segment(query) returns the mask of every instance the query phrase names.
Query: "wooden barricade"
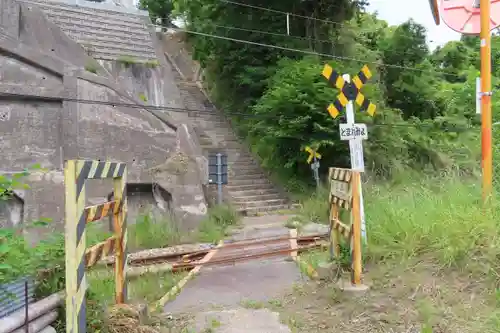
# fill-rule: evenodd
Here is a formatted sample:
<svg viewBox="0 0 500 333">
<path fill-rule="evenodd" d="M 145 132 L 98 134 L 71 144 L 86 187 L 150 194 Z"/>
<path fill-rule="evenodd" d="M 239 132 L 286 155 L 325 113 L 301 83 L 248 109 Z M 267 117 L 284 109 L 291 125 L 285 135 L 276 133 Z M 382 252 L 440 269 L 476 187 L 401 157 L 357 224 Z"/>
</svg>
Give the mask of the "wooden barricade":
<svg viewBox="0 0 500 333">
<path fill-rule="evenodd" d="M 359 186 L 360 178 L 360 173 L 349 169 L 337 168 L 329 168 L 329 174 L 330 192 L 329 196 L 330 210 L 330 248 L 332 258 L 340 258 L 340 245 L 341 237 L 350 242 L 351 264 L 351 283 L 356 286 L 361 285 L 362 262 L 361 251 L 361 227 L 360 204 Z M 351 215 L 351 223 L 347 224 L 341 221 L 339 217 L 340 209 L 344 209 L 350 211 Z"/>
<path fill-rule="evenodd" d="M 126 217 L 127 207 L 126 184 L 127 169 L 125 163 L 105 162 L 90 160 L 67 160 L 64 171 L 65 179 L 65 241 L 66 263 L 66 333 L 86 333 L 86 303 L 85 296 L 87 287 L 85 273 L 85 268 L 93 265 L 101 258 L 110 254 L 114 251 L 116 259 L 115 264 L 116 303 L 120 304 L 125 302 L 127 293 L 126 274 L 126 254 L 127 232 Z M 86 179 L 104 179 L 113 177 L 114 187 L 114 200 L 105 203 L 86 207 Z M 109 215 L 113 216 L 114 235 L 106 240 L 87 249 L 85 243 L 87 223 L 97 221 Z"/>
</svg>

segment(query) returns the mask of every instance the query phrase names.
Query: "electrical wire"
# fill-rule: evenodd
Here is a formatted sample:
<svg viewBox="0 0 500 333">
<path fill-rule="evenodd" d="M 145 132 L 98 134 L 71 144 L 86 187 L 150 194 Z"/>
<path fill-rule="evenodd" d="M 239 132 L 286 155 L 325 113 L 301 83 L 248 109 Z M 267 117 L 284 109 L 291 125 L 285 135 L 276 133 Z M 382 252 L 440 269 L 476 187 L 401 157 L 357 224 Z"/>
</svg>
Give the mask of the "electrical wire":
<svg viewBox="0 0 500 333">
<path fill-rule="evenodd" d="M 231 4 L 244 7 L 256 9 L 270 12 L 297 17 L 305 19 L 312 20 L 325 23 L 337 25 L 344 25 L 344 23 L 340 22 L 333 21 L 325 19 L 316 18 L 309 16 L 302 15 L 289 12 L 282 11 L 270 8 L 247 4 L 229 0 L 219 0 L 219 1 L 224 3 Z"/>
<path fill-rule="evenodd" d="M 404 66 L 391 64 L 387 64 L 380 62 L 350 57 L 339 56 L 323 53 L 308 50 L 304 50 L 257 42 L 212 34 L 178 28 L 158 26 L 157 27 L 165 28 L 176 31 L 188 33 L 201 36 L 208 37 L 230 41 L 274 49 L 285 51 L 300 53 L 308 55 L 314 55 L 333 59 L 343 61 L 349 61 L 367 64 L 372 64 L 381 67 L 393 68 L 429 74 L 433 75 L 438 74 L 459 77 L 459 75 L 433 70 L 425 70 L 413 67 Z"/>
<path fill-rule="evenodd" d="M 239 27 L 234 27 L 222 25 L 212 24 L 211 26 L 213 27 L 227 30 L 242 31 L 266 35 L 295 39 L 299 40 L 315 42 L 324 43 L 333 43 L 333 40 L 319 39 L 307 37 L 291 35 L 287 34 L 268 31 L 262 30 L 251 29 Z M 402 56 L 407 55 L 412 53 L 409 50 L 404 52 L 392 52 L 392 54 L 396 54 Z M 373 30 L 368 29 L 364 30 L 358 30 L 364 32 L 373 32 Z M 454 75 L 452 74 L 446 74 L 449 75 Z"/>
<path fill-rule="evenodd" d="M 167 106 L 151 105 L 143 105 L 132 103 L 100 101 L 76 98 L 60 97 L 50 97 L 34 95 L 29 95 L 6 93 L 0 93 L 0 100 L 5 99 L 9 99 L 9 100 L 21 98 L 26 101 L 39 102 L 43 101 L 50 102 L 58 102 L 62 101 L 79 103 L 84 104 L 90 104 L 103 105 L 115 107 L 123 107 L 135 109 L 140 109 L 150 111 L 188 113 L 188 117 L 190 112 L 196 112 L 201 115 L 203 114 L 217 116 L 225 116 L 227 115 L 218 113 L 214 107 L 213 110 L 184 108 Z M 365 124 L 369 127 L 393 127 L 416 128 L 435 128 L 440 130 L 457 131 L 474 130 L 478 128 L 470 125 L 464 126 L 448 125 L 444 126 L 440 126 L 433 124 L 408 124 L 372 123 L 370 124 Z M 237 113 L 228 112 L 227 116 L 235 116 L 248 119 L 257 118 L 265 119 L 267 115 L 259 114 Z M 297 116 L 279 115 L 277 120 L 279 121 L 280 119 L 287 120 L 297 119 Z M 343 116 L 338 116 L 339 121 L 346 118 Z M 276 117 L 276 115 L 268 115 L 272 117 Z M 190 117 L 198 117 L 196 115 L 192 116 Z M 337 122 L 333 118 L 332 121 Z"/>
</svg>

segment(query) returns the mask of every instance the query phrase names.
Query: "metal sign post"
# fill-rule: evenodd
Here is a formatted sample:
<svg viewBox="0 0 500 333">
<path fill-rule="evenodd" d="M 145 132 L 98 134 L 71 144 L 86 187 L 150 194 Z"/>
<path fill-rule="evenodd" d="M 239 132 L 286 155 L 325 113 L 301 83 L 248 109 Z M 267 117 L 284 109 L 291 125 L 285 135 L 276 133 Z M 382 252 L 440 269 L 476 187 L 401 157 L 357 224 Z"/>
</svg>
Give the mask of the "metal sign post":
<svg viewBox="0 0 500 333">
<path fill-rule="evenodd" d="M 339 125 L 341 139 L 349 141 L 351 164 L 352 171 L 364 172 L 364 161 L 362 140 L 367 138 L 367 130 L 365 124 L 356 124 L 354 118 L 354 110 L 353 101 L 356 101 L 362 111 L 366 111 L 371 117 L 375 114 L 376 106 L 367 99 L 360 91 L 361 88 L 372 75 L 367 66 L 363 66 L 360 72 L 352 78 L 352 83 L 350 77 L 347 73 L 341 77 L 330 65 L 325 65 L 322 74 L 332 84 L 341 91 L 334 103 L 330 104 L 327 109 L 332 118 L 336 118 L 344 107 L 346 108 L 346 124 Z M 360 204 L 359 202 L 361 226 L 361 232 L 363 240 L 366 244 L 366 225 L 364 213 L 364 208 L 361 185 L 361 181 L 358 181 Z"/>
<path fill-rule="evenodd" d="M 219 205 L 223 203 L 223 186 L 221 185 L 226 185 L 228 181 L 228 170 L 227 155 L 219 152 L 218 153 L 209 155 L 209 184 L 217 184 L 217 201 Z"/>
<path fill-rule="evenodd" d="M 321 154 L 317 153 L 315 149 L 313 149 L 308 146 L 306 146 L 304 150 L 310 154 L 308 157 L 307 162 L 307 163 L 311 163 L 311 161 L 315 161 L 310 165 L 313 172 L 313 176 L 316 182 L 317 188 L 318 191 L 320 187 L 319 173 L 319 169 L 320 165 L 319 159 L 321 159 Z"/>
<path fill-rule="evenodd" d="M 342 140 L 347 140 L 342 138 L 342 130 L 343 126 L 346 128 L 355 129 L 354 131 L 350 131 L 351 136 L 345 135 L 349 142 L 351 166 L 352 170 L 361 172 L 365 172 L 363 146 L 362 139 L 367 137 L 366 124 L 355 124 L 354 112 L 354 108 L 352 100 L 349 100 L 346 106 L 346 124 L 340 124 L 339 126 Z M 358 183 L 359 187 L 360 209 L 361 231 L 361 235 L 364 242 L 366 243 L 366 225 L 364 209 L 364 205 L 361 181 Z M 350 74 L 344 74 L 343 77 L 346 82 L 350 83 Z M 356 129 L 363 128 L 364 127 L 365 131 L 360 130 L 359 133 Z M 357 137 L 356 134 L 360 134 Z"/>
<path fill-rule="evenodd" d="M 218 199 L 218 203 L 219 205 L 222 204 L 222 155 L 221 153 L 217 153 L 217 179 Z"/>
</svg>

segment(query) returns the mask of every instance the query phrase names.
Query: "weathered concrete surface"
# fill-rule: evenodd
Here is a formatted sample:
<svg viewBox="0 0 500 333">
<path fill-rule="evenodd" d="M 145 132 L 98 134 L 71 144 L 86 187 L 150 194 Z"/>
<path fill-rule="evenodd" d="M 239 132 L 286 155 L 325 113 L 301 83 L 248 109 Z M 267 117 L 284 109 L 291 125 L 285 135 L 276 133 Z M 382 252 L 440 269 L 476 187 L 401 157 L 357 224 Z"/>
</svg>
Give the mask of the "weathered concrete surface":
<svg viewBox="0 0 500 333">
<path fill-rule="evenodd" d="M 68 159 L 93 159 L 127 162 L 129 183 L 142 183 L 157 184 L 155 177 L 162 179 L 168 176 L 168 172 L 152 175 L 147 170 L 162 164 L 176 153 L 183 153 L 194 161 L 186 184 L 191 187 L 186 193 L 178 190 L 176 181 L 166 190 L 178 215 L 193 224 L 200 219 L 200 213 L 206 205 L 201 189 L 202 155 L 191 147 L 198 145 L 180 124 L 173 121 L 167 113 L 156 110 L 148 110 L 138 98 L 119 85 L 110 73 L 101 67 L 102 75 L 92 74 L 82 68 L 88 58 L 81 47 L 63 34 L 32 6 L 28 6 L 9 0 L 0 0 L 1 15 L 0 28 L 0 93 L 20 95 L 0 102 L 0 116 L 1 148 L 4 157 L 0 163 L 0 172 L 16 172 L 38 162 L 49 172 L 32 174 L 29 178 L 30 190 L 25 192 L 23 217 L 25 222 L 45 216 L 54 220 L 53 227 L 63 231 L 62 221 L 64 214 L 64 189 L 63 162 Z M 107 200 L 111 194 L 111 181 L 90 181 L 87 193 L 89 205 Z M 18 14 L 16 21 L 5 15 L 7 13 Z M 100 101 L 100 103 L 87 103 L 80 100 Z"/>
<path fill-rule="evenodd" d="M 17 37 L 20 42 L 24 44 L 47 54 L 56 56 L 59 60 L 73 65 L 82 68 L 90 64 L 96 64 L 97 74 L 111 79 L 111 75 L 94 60 L 84 52 L 83 48 L 62 32 L 58 26 L 46 19 L 46 16 L 36 5 L 21 3 L 9 0 L 2 0 L 3 8 L 11 8 L 12 14 L 19 17 L 18 22 L 12 21 L 3 26 L 9 26 L 8 29 L 12 31 L 11 37 Z M 15 15 L 18 11 L 19 15 Z"/>
<path fill-rule="evenodd" d="M 260 301 L 266 301 L 278 296 L 280 292 L 288 288 L 295 282 L 301 280 L 301 274 L 296 265 L 288 260 L 289 254 L 285 254 L 269 258 L 260 259 L 237 263 L 203 267 L 200 275 L 190 282 L 176 299 L 165 305 L 165 311 L 174 313 L 179 312 L 208 309 L 214 306 L 235 306 L 245 299 Z M 224 242 L 228 244 L 237 240 L 286 236 L 290 232 L 285 228 L 279 225 L 278 221 L 283 218 L 272 216 L 264 216 L 264 217 L 244 219 L 245 227 Z M 265 251 L 270 251 L 290 248 L 289 240 L 266 245 L 250 245 L 243 248 L 229 248 L 218 251 L 212 260 L 214 261 L 228 256 L 253 254 Z"/>
<path fill-rule="evenodd" d="M 195 332 L 207 332 L 209 328 L 211 332 L 218 333 L 287 333 L 291 332 L 290 328 L 280 322 L 279 314 L 268 309 L 254 309 L 236 308 L 236 309 L 217 311 L 203 312 L 196 315 L 194 327 Z"/>
<path fill-rule="evenodd" d="M 166 107 L 159 112 L 181 113 L 185 112 L 185 106 L 182 101 L 180 93 L 174 81 L 171 79 L 173 75 L 171 67 L 166 62 L 160 63 L 144 64 L 140 63 L 124 64 L 118 61 L 99 61 L 99 63 L 111 73 L 111 75 L 117 79 L 122 87 L 135 97 L 142 100 L 147 105 Z"/>
<path fill-rule="evenodd" d="M 253 332 L 257 333 L 289 332 L 288 328 L 280 324 L 279 319 L 276 315 L 267 310 L 244 310 L 244 301 L 252 301 L 265 303 L 279 296 L 304 278 L 295 263 L 289 259 L 289 253 L 269 258 L 264 258 L 231 264 L 203 267 L 199 275 L 189 282 L 175 299 L 165 305 L 164 311 L 173 315 L 187 313 L 197 314 L 194 325 L 196 332 L 204 332 L 203 329 L 211 326 L 206 321 L 214 318 L 221 323 L 220 327 L 211 327 L 213 332 Z M 284 236 L 289 235 L 289 230 L 283 227 L 286 216 L 270 216 L 244 218 L 244 227 L 227 239 L 226 243 L 242 240 Z M 266 251 L 289 249 L 290 245 L 288 240 L 266 245 L 249 245 L 242 248 L 228 248 L 220 250 L 211 260 L 215 261 L 228 256 L 257 254 Z"/>
<path fill-rule="evenodd" d="M 172 195 L 172 206 L 174 213 L 179 219 L 183 221 L 183 228 L 187 230 L 193 230 L 205 216 L 208 209 L 202 186 L 208 182 L 208 163 L 206 159 L 202 154 L 196 137 L 190 128 L 186 125 L 180 125 L 177 130 L 177 136 L 175 153 L 168 158 L 165 163 L 158 165 L 150 169 L 152 176 L 158 184 L 169 191 Z"/>
</svg>

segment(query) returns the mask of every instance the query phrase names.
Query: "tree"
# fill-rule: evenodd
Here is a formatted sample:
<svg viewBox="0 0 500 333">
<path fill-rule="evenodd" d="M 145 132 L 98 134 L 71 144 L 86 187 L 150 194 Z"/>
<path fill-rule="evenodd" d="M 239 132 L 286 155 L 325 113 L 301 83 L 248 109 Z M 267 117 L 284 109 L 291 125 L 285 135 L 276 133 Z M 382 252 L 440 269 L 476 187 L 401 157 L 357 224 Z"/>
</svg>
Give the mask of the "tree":
<svg viewBox="0 0 500 333">
<path fill-rule="evenodd" d="M 169 24 L 171 19 L 171 15 L 173 8 L 173 4 L 171 0 L 139 0 L 139 8 L 144 10 L 148 10 L 150 14 L 151 18 L 154 23 L 157 18 L 162 19 L 162 24 L 165 25 Z"/>
</svg>

